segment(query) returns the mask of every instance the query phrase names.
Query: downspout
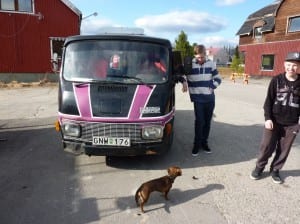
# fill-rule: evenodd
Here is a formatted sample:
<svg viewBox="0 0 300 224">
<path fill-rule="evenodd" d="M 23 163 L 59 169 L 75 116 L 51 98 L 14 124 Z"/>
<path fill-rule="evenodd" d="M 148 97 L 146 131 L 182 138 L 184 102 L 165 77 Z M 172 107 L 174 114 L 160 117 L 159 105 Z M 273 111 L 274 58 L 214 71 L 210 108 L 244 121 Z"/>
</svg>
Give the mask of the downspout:
<svg viewBox="0 0 300 224">
<path fill-rule="evenodd" d="M 82 19 L 82 15 L 80 12 L 79 18 L 79 22 L 78 20 L 79 26 L 78 25 L 79 28 L 78 33 L 81 34 L 81 27 Z"/>
</svg>

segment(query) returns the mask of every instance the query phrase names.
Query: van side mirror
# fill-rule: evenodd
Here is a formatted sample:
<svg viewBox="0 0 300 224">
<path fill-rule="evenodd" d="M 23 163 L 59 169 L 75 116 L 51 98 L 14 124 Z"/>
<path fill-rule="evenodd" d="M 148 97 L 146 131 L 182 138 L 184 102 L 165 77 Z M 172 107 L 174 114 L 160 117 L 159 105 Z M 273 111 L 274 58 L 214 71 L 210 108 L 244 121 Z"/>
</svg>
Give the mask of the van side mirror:
<svg viewBox="0 0 300 224">
<path fill-rule="evenodd" d="M 192 70 L 192 63 L 193 57 L 191 56 L 186 56 L 184 59 L 184 74 L 191 74 Z"/>
<path fill-rule="evenodd" d="M 173 53 L 173 73 L 176 75 L 184 75 L 183 62 L 182 63 L 181 52 L 176 50 L 175 50 L 171 53 Z"/>
</svg>

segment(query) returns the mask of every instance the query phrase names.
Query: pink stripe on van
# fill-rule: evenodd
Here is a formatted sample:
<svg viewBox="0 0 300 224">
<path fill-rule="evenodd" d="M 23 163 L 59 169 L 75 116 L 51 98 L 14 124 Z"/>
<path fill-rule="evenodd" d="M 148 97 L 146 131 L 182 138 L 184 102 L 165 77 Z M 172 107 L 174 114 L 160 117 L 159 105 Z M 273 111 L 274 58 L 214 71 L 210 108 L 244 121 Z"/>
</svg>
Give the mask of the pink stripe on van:
<svg viewBox="0 0 300 224">
<path fill-rule="evenodd" d="M 141 116 L 141 109 L 145 107 L 147 104 L 152 93 L 155 88 L 155 86 L 151 87 L 144 85 L 138 85 L 132 103 L 129 114 L 129 119 L 139 119 Z"/>
<path fill-rule="evenodd" d="M 73 85 L 74 92 L 77 104 L 79 111 L 81 117 L 90 118 L 91 118 L 92 114 L 91 111 L 91 107 L 89 93 L 90 85 L 88 84 L 83 84 L 85 85 L 80 85 L 76 87 L 76 85 Z"/>
</svg>

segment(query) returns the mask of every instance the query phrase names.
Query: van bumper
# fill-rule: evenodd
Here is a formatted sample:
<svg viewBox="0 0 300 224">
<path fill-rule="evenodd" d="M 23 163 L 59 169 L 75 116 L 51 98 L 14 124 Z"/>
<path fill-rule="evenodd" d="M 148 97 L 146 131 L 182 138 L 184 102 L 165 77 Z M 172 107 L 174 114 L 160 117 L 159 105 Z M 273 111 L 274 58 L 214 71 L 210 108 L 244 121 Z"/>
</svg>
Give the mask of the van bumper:
<svg viewBox="0 0 300 224">
<path fill-rule="evenodd" d="M 149 155 L 159 155 L 164 153 L 170 149 L 171 145 L 169 137 L 167 137 L 164 141 L 157 143 L 150 143 L 136 144 L 129 147 L 124 147 L 102 146 L 98 146 L 88 145 L 84 143 L 69 141 L 64 140 L 63 142 L 64 150 L 69 153 L 77 155 L 84 154 L 91 156 L 126 156 Z"/>
</svg>

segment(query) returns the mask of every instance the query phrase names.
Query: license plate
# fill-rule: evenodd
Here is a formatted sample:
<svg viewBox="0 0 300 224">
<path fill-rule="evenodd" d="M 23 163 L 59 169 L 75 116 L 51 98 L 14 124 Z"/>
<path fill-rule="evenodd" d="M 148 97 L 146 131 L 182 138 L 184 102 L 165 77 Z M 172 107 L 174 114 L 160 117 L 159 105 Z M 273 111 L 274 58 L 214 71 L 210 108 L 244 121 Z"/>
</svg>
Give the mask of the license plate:
<svg viewBox="0 0 300 224">
<path fill-rule="evenodd" d="M 118 146 L 129 147 L 130 145 L 130 138 L 120 137 L 107 137 L 97 136 L 93 136 L 93 145 L 97 145 L 114 146 Z"/>
</svg>

